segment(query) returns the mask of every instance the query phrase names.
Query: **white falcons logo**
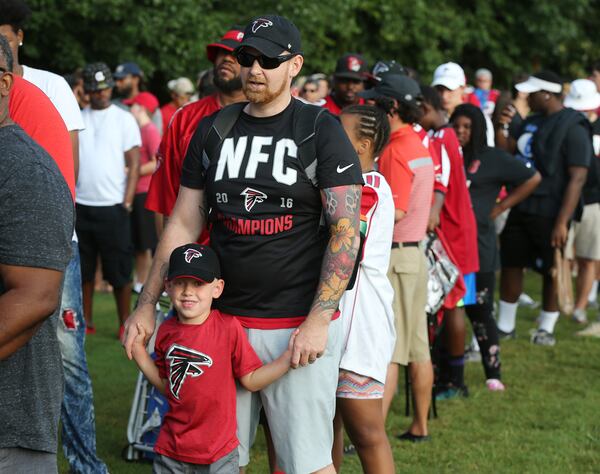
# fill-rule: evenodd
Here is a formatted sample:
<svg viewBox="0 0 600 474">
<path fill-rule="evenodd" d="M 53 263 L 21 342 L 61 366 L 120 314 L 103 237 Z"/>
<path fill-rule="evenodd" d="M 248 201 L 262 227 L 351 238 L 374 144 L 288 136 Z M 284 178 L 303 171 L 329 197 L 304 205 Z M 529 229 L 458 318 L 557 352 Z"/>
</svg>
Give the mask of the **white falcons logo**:
<svg viewBox="0 0 600 474">
<path fill-rule="evenodd" d="M 202 255 L 198 250 L 194 249 L 187 249 L 184 254 L 184 257 L 187 264 L 191 263 L 192 259 L 202 257 Z"/>
<path fill-rule="evenodd" d="M 248 187 L 239 194 L 245 197 L 245 207 L 246 211 L 250 212 L 255 205 L 255 204 L 260 203 L 267 199 L 267 195 L 264 193 L 254 189 Z"/>
<path fill-rule="evenodd" d="M 262 27 L 268 28 L 269 27 L 273 26 L 273 22 L 267 19 L 259 18 L 253 22 L 252 28 L 252 32 L 255 33 Z"/>
</svg>

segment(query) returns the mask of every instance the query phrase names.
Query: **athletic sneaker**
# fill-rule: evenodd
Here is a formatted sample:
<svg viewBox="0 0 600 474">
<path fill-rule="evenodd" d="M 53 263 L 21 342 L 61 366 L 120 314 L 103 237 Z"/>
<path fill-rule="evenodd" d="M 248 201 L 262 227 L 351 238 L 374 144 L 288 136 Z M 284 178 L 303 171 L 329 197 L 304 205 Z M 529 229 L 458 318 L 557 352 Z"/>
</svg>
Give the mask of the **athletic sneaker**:
<svg viewBox="0 0 600 474">
<path fill-rule="evenodd" d="M 350 444 L 348 445 L 343 447 L 343 455 L 345 456 L 349 456 L 356 455 L 357 453 L 356 448 L 354 444 Z"/>
<path fill-rule="evenodd" d="M 474 348 L 472 344 L 471 344 L 465 349 L 464 358 L 465 362 L 481 362 L 481 352 L 475 348 Z"/>
<path fill-rule="evenodd" d="M 466 384 L 461 387 L 456 387 L 452 385 L 449 385 L 444 387 L 440 387 L 436 393 L 435 397 L 436 401 L 445 400 L 449 400 L 459 398 L 469 398 L 469 393 Z"/>
<path fill-rule="evenodd" d="M 518 301 L 518 305 L 523 307 L 527 307 L 533 309 L 535 309 L 539 307 L 540 303 L 534 300 L 528 295 L 525 293 L 523 293 L 519 296 Z"/>
<path fill-rule="evenodd" d="M 572 318 L 576 323 L 582 324 L 586 324 L 588 323 L 587 314 L 585 310 L 577 308 L 573 311 Z"/>
<path fill-rule="evenodd" d="M 504 391 L 505 387 L 503 383 L 498 379 L 487 379 L 486 381 L 486 385 L 489 391 L 494 391 L 492 392 L 499 391 Z"/>
<path fill-rule="evenodd" d="M 600 321 L 596 321 L 598 322 L 592 322 L 589 326 L 582 330 L 577 332 L 576 333 L 577 336 L 581 336 L 596 337 L 600 338 Z"/>
<path fill-rule="evenodd" d="M 537 329 L 533 334 L 531 338 L 531 343 L 538 345 L 547 346 L 555 346 L 556 342 L 554 335 L 542 329 Z"/>
<path fill-rule="evenodd" d="M 397 435 L 396 438 L 401 441 L 406 441 L 414 443 L 418 443 L 430 441 L 431 437 L 428 435 L 415 435 L 411 433 L 409 432 L 411 431 L 407 431 L 401 435 Z"/>
<path fill-rule="evenodd" d="M 516 339 L 516 329 L 513 329 L 513 330 L 509 332 L 505 332 L 503 331 L 499 328 L 497 328 L 499 340 L 505 340 Z"/>
</svg>

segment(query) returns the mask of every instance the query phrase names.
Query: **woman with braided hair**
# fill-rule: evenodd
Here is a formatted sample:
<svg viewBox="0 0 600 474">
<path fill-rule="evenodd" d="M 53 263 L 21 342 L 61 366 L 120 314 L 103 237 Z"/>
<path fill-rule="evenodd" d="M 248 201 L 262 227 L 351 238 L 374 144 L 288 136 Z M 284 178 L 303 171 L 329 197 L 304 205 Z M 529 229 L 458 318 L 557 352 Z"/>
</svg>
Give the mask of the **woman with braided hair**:
<svg viewBox="0 0 600 474">
<path fill-rule="evenodd" d="M 392 307 L 393 289 L 386 275 L 390 254 L 394 221 L 394 207 L 391 189 L 382 175 L 375 170 L 375 162 L 389 139 L 390 128 L 385 111 L 375 106 L 355 105 L 343 109 L 340 118 L 346 132 L 360 159 L 364 182 L 360 216 L 361 249 L 355 271 L 353 287 L 346 292 L 340 302 L 345 342 L 340 367 L 334 428 L 335 434 L 333 453 L 334 465 L 339 473 L 343 455 L 343 430 L 344 426 L 360 458 L 365 473 L 394 473 L 394 465 L 392 452 L 385 430 L 382 401 L 387 368 L 392 355 L 395 339 L 394 319 Z"/>
</svg>

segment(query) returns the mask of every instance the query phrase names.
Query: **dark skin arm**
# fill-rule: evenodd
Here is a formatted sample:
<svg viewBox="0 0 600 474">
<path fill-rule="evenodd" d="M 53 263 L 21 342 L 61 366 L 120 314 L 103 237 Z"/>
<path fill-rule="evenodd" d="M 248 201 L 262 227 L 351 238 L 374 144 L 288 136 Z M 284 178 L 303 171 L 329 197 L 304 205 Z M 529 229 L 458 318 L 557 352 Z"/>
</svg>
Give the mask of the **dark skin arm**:
<svg viewBox="0 0 600 474">
<path fill-rule="evenodd" d="M 123 205 L 129 210 L 133 202 L 135 194 L 135 190 L 139 176 L 139 172 L 140 152 L 139 147 L 134 147 L 124 153 L 126 165 L 128 169 L 127 179 L 125 195 L 123 201 Z"/>
<path fill-rule="evenodd" d="M 349 185 L 321 190 L 321 194 L 326 222 L 330 230 L 330 239 L 323 258 L 320 279 L 310 312 L 306 319 L 298 328 L 292 350 L 291 366 L 295 368 L 312 363 L 324 353 L 327 344 L 328 326 L 351 276 L 357 256 L 360 242 L 359 228 L 360 218 L 360 203 L 362 191 L 362 185 Z"/>
<path fill-rule="evenodd" d="M 516 113 L 516 109 L 512 104 L 508 104 L 501 112 L 497 124 L 496 123 L 495 142 L 496 146 L 514 155 L 516 148 L 516 141 L 508 135 L 506 126 L 507 128 L 512 121 Z"/>
<path fill-rule="evenodd" d="M 38 329 L 45 319 L 51 315 L 59 304 L 60 292 L 63 272 L 40 268 L 5 265 L 0 264 L 0 277 L 6 290 L 0 297 L 0 360 L 4 360 L 28 342 Z"/>
<path fill-rule="evenodd" d="M 440 220 L 440 212 L 443 207 L 445 198 L 444 194 L 438 191 L 434 191 L 434 201 L 431 208 L 430 215 L 427 228 L 428 232 L 432 232 L 439 226 Z"/>
<path fill-rule="evenodd" d="M 490 215 L 491 219 L 494 219 L 507 210 L 512 208 L 531 194 L 539 184 L 542 178 L 540 174 L 537 171 L 533 176 L 523 183 L 515 188 L 501 201 L 496 204 Z"/>
<path fill-rule="evenodd" d="M 551 241 L 552 246 L 561 248 L 565 246 L 567 240 L 568 230 L 568 224 L 576 208 L 580 198 L 582 189 L 586 181 L 588 168 L 572 166 L 568 168 L 570 179 L 563 198 L 562 205 L 557 218 L 555 224 L 552 234 Z"/>
</svg>

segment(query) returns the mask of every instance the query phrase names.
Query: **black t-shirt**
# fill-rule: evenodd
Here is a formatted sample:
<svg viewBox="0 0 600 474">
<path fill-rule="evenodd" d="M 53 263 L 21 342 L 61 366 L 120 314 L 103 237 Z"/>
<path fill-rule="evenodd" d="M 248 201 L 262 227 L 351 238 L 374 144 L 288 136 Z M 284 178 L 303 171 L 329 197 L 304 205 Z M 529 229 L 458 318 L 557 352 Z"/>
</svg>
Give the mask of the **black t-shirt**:
<svg viewBox="0 0 600 474">
<path fill-rule="evenodd" d="M 293 140 L 293 115 L 302 106 L 295 98 L 284 111 L 272 117 L 259 118 L 243 113 L 222 144 L 218 157 L 213 157 L 206 172 L 202 164 L 203 142 L 214 120 L 215 114 L 203 120 L 192 138 L 184 161 L 181 184 L 186 187 L 205 190 L 210 212 L 212 246 L 220 258 L 225 288 L 223 295 L 214 303 L 220 310 L 235 315 L 266 318 L 287 318 L 307 315 L 314 297 L 319 278 L 322 260 L 329 235 L 321 221 L 322 203 L 319 189 L 312 185 L 297 157 L 297 147 Z M 322 189 L 363 183 L 360 164 L 356 153 L 338 120 L 329 113 L 324 113 L 318 120 L 316 137 L 318 187 Z"/>
<path fill-rule="evenodd" d="M 591 138 L 588 129 L 579 123 L 574 124 L 569 127 L 562 141 L 558 146 L 558 150 L 547 149 L 549 153 L 543 156 L 538 156 L 534 151 L 536 147 L 535 141 L 539 134 L 540 129 L 550 123 L 556 123 L 556 117 L 536 114 L 529 117 L 524 121 L 517 133 L 513 136 L 517 142 L 516 157 L 521 160 L 530 163 L 542 173 L 542 182 L 530 196 L 515 207 L 521 211 L 530 214 L 553 218 L 557 216 L 561 208 L 564 194 L 570 178 L 568 168 L 572 166 L 589 167 L 592 151 Z M 544 168 L 551 158 L 551 151 L 557 152 L 557 163 L 552 165 L 554 172 L 550 175 L 544 172 Z M 566 114 L 566 108 L 556 114 Z"/>
<path fill-rule="evenodd" d="M 466 166 L 466 176 L 474 212 L 477 223 L 480 272 L 491 272 L 497 269 L 499 261 L 496 240 L 495 226 L 490 216 L 502 186 L 518 186 L 535 174 L 535 170 L 523 161 L 517 159 L 508 153 L 498 148 L 487 148 L 481 153 L 477 154 L 474 160 Z"/>
<path fill-rule="evenodd" d="M 588 178 L 585 186 L 583 190 L 583 198 L 586 205 L 600 202 L 600 120 L 596 120 L 592 125 L 593 155 L 588 173 Z"/>
</svg>

